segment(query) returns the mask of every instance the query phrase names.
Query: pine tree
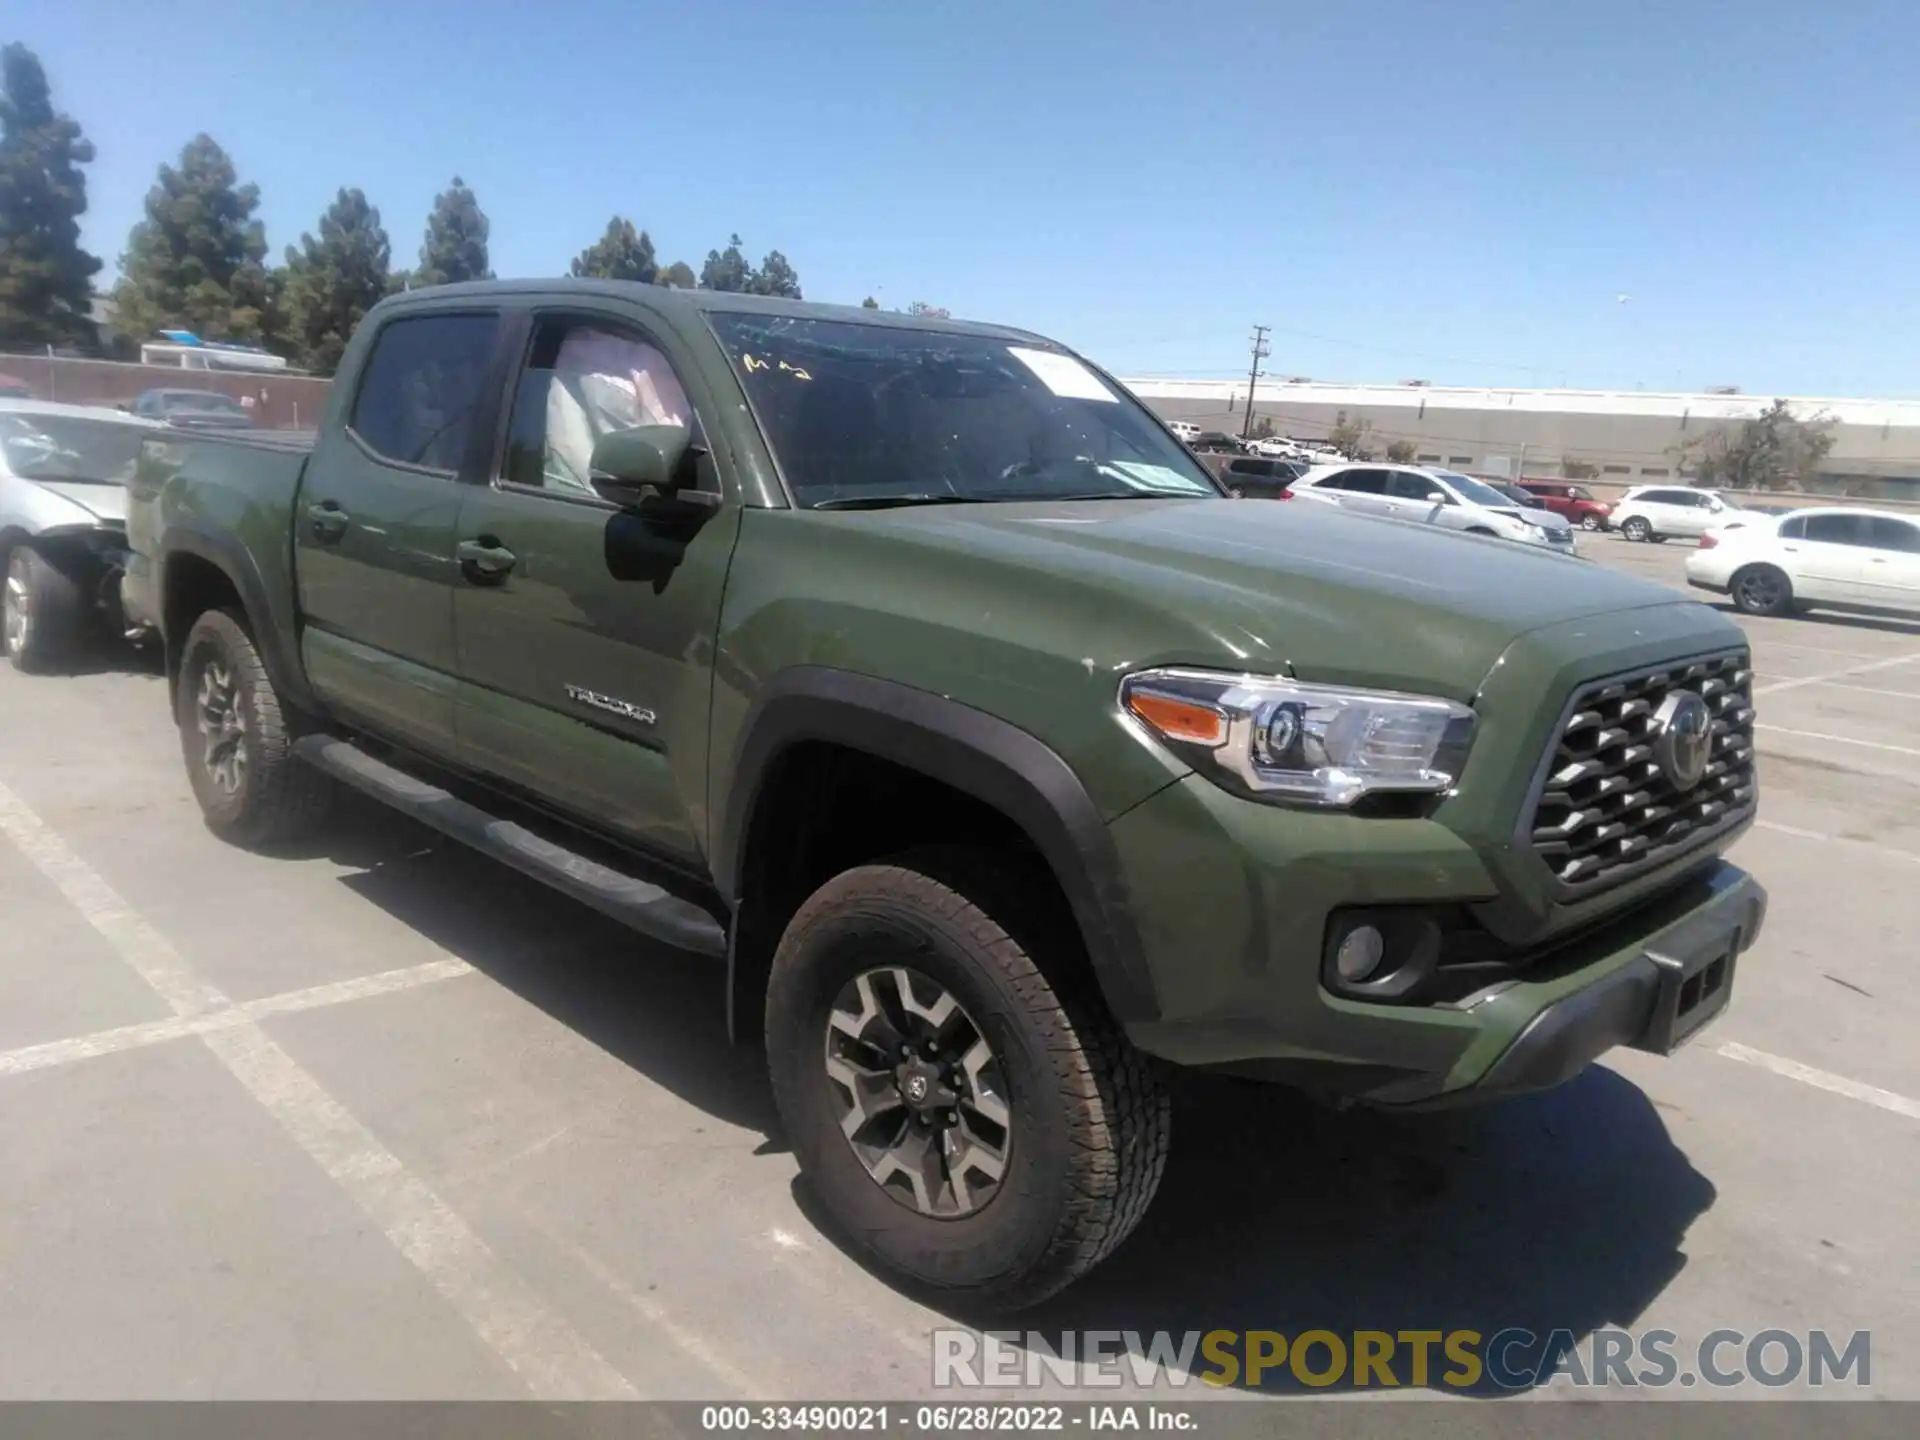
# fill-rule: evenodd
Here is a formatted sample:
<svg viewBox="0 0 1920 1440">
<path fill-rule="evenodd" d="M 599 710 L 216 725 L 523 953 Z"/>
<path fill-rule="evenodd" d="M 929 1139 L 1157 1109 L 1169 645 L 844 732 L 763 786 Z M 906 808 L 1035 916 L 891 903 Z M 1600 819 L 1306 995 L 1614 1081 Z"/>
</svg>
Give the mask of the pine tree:
<svg viewBox="0 0 1920 1440">
<path fill-rule="evenodd" d="M 288 247 L 286 292 L 292 339 L 302 362 L 317 373 L 332 374 L 352 334 L 366 312 L 395 288 L 390 269 L 390 242 L 379 215 L 359 189 L 342 189 L 320 220 L 318 236 L 304 233 L 299 247 Z"/>
<path fill-rule="evenodd" d="M 700 286 L 706 289 L 725 292 L 745 292 L 753 275 L 741 249 L 741 236 L 733 233 L 726 251 L 710 251 L 699 278 Z"/>
<path fill-rule="evenodd" d="M 78 220 L 87 208 L 86 183 L 80 167 L 94 160 L 95 151 L 75 120 L 54 110 L 48 82 L 39 58 L 24 45 L 10 44 L 0 51 L 3 86 L 0 90 L 0 345 L 20 347 L 93 343 L 96 331 L 91 319 L 92 279 L 103 263 L 80 247 Z"/>
<path fill-rule="evenodd" d="M 571 274 L 578 278 L 595 278 L 653 283 L 658 273 L 653 242 L 645 230 L 637 230 L 630 219 L 617 215 L 610 219 L 601 239 L 577 256 L 571 264 Z"/>
<path fill-rule="evenodd" d="M 781 251 L 773 250 L 768 253 L 758 270 L 749 277 L 747 288 L 751 293 L 797 299 L 802 298 L 798 275 Z"/>
<path fill-rule="evenodd" d="M 878 302 L 873 296 L 869 295 L 861 302 L 861 308 L 877 310 L 881 308 Z"/>
<path fill-rule="evenodd" d="M 416 287 L 494 278 L 490 266 L 488 246 L 490 223 L 473 192 L 457 174 L 448 189 L 436 196 L 420 253 L 421 267 L 412 280 Z"/>
<path fill-rule="evenodd" d="M 163 165 L 145 203 L 146 218 L 134 226 L 121 262 L 122 278 L 114 292 L 115 324 L 128 336 L 142 341 L 162 327 L 184 327 L 210 340 L 259 341 L 267 298 L 264 229 L 254 215 L 260 199 L 256 185 L 236 185 L 236 170 L 228 154 L 210 137 L 201 133 L 183 149 L 178 166 Z"/>
</svg>

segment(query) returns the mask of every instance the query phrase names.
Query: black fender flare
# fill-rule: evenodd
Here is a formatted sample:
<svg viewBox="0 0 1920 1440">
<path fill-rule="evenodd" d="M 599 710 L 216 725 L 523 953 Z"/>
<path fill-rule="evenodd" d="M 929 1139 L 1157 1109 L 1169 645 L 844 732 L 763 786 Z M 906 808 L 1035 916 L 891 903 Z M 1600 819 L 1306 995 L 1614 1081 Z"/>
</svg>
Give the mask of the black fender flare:
<svg viewBox="0 0 1920 1440">
<path fill-rule="evenodd" d="M 824 741 L 863 751 L 973 795 L 1015 822 L 1034 843 L 1071 904 L 1097 982 L 1113 1015 L 1122 1022 L 1157 1019 L 1160 1010 L 1135 924 L 1116 847 L 1100 812 L 1067 761 L 1033 735 L 984 711 L 924 690 L 829 667 L 801 666 L 781 671 L 756 695 L 742 728 L 730 772 L 733 780 L 713 852 L 713 872 L 722 895 L 739 915 L 741 876 L 750 824 L 766 778 L 779 756 L 797 742 Z M 729 993 L 732 997 L 734 956 L 729 946 Z"/>
<path fill-rule="evenodd" d="M 185 636 L 165 633 L 168 576 L 173 558 L 190 554 L 218 568 L 235 586 L 267 674 L 277 692 L 296 707 L 312 712 L 319 708 L 298 658 L 292 596 L 288 593 L 277 604 L 251 552 L 229 532 L 188 522 L 174 523 L 161 538 L 153 598 L 159 610 L 171 673 Z"/>
</svg>

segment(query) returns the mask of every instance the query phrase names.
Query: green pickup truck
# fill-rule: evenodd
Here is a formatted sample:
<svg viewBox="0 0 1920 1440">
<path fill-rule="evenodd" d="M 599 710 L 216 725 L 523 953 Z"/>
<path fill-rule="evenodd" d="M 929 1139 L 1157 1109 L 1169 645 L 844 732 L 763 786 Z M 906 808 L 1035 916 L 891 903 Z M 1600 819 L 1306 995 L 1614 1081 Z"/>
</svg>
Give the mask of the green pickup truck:
<svg viewBox="0 0 1920 1440">
<path fill-rule="evenodd" d="M 210 826 L 243 845 L 273 846 L 318 823 L 340 785 L 360 790 L 654 937 L 724 965 L 731 1033 L 764 1040 L 774 1097 L 806 1181 L 847 1245 L 920 1290 L 1003 1307 L 1035 1302 L 1098 1263 L 1141 1219 L 1169 1155 L 1168 1071 L 1194 1067 L 1296 1085 L 1343 1103 L 1438 1107 L 1559 1084 L 1614 1045 L 1666 1053 L 1721 1012 L 1766 908 L 1763 890 L 1720 856 L 1756 813 L 1750 668 L 1741 630 L 1711 609 L 1571 557 L 1317 506 L 1233 500 L 1159 421 L 1107 375 L 1051 341 L 1015 329 L 642 285 L 560 281 L 447 286 L 387 299 L 359 327 L 315 436 L 173 435 L 148 440 L 131 490 L 126 607 L 161 633 L 187 769 Z"/>
</svg>

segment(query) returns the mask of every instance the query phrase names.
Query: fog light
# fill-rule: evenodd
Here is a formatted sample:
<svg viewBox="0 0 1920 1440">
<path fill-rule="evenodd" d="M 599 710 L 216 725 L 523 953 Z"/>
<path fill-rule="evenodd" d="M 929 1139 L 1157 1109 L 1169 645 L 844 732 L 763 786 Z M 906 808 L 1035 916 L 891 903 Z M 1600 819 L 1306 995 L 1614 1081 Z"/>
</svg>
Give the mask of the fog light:
<svg viewBox="0 0 1920 1440">
<path fill-rule="evenodd" d="M 1362 982 L 1378 968 L 1384 956 L 1384 941 L 1381 932 L 1375 926 L 1362 924 L 1351 929 L 1341 941 L 1335 955 L 1335 967 L 1340 979 L 1355 984 Z"/>
</svg>

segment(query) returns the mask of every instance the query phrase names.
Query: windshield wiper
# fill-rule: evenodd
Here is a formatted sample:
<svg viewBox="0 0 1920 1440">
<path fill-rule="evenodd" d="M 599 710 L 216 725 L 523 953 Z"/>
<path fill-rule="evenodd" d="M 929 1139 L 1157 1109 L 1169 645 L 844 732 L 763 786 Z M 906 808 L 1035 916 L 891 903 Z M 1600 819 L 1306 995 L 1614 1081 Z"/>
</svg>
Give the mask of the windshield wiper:
<svg viewBox="0 0 1920 1440">
<path fill-rule="evenodd" d="M 822 510 L 857 510 L 895 508 L 925 505 L 979 503 L 979 497 L 953 494 L 908 493 L 864 496 L 838 496 L 814 502 L 807 508 Z"/>
</svg>

